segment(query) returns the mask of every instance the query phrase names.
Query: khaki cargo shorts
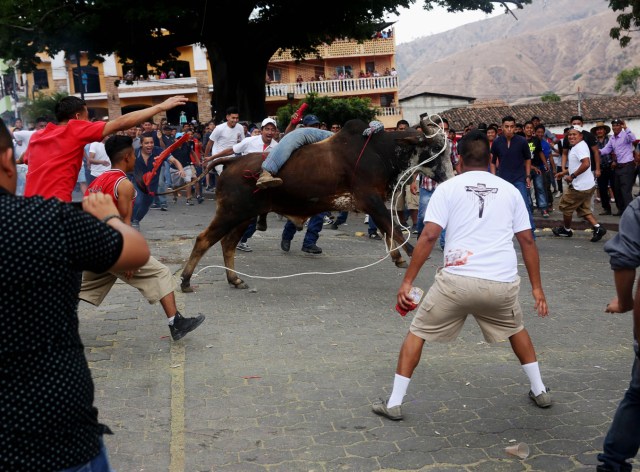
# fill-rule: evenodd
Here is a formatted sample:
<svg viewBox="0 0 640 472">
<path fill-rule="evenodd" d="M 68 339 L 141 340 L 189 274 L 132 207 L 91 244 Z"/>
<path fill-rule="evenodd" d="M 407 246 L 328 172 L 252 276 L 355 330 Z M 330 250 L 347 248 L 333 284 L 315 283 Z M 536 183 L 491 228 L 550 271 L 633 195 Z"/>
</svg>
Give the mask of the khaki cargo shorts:
<svg viewBox="0 0 640 472">
<path fill-rule="evenodd" d="M 486 341 L 491 343 L 503 341 L 524 329 L 522 312 L 519 302 L 519 292 L 520 278 L 510 283 L 492 281 L 478 278 L 455 275 L 440 269 L 437 273 L 434 282 L 417 311 L 410 327 L 410 332 L 428 342 L 448 342 L 457 338 L 468 315 L 474 316 Z"/>
<path fill-rule="evenodd" d="M 121 280 L 139 290 L 146 299 L 152 304 L 157 302 L 164 297 L 175 290 L 176 286 L 174 278 L 168 268 L 153 257 L 150 257 L 147 263 L 139 269 L 134 272 L 131 279 L 127 279 L 123 272 L 115 273 L 107 272 L 100 274 L 87 271 L 83 272 L 81 288 L 78 298 L 96 306 L 100 305 L 113 286 L 117 279 Z"/>
<path fill-rule="evenodd" d="M 572 215 L 575 210 L 579 217 L 584 217 L 592 214 L 591 207 L 591 200 L 596 188 L 595 185 L 591 190 L 581 191 L 576 190 L 571 186 L 569 185 L 562 195 L 558 208 L 563 215 Z"/>
</svg>

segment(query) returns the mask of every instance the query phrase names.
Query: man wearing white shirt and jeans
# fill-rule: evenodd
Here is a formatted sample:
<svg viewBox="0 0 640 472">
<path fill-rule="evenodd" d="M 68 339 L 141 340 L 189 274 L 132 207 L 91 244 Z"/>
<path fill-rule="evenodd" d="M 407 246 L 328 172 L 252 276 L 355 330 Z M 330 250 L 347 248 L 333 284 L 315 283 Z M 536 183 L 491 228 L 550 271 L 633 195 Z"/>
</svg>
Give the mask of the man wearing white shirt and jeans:
<svg viewBox="0 0 640 472">
<path fill-rule="evenodd" d="M 574 234 L 571 228 L 573 211 L 593 226 L 593 234 L 590 242 L 598 242 L 606 233 L 606 229 L 598 224 L 591 211 L 591 200 L 596 188 L 595 176 L 591 171 L 591 164 L 589 147 L 583 139 L 582 128 L 577 125 L 572 125 L 567 131 L 567 137 L 571 148 L 568 154 L 568 170 L 564 170 L 555 176 L 564 178 L 568 185 L 562 196 L 558 209 L 563 213 L 563 220 L 564 226 L 557 227 L 552 229 L 554 235 L 560 237 L 570 237 Z"/>
<path fill-rule="evenodd" d="M 422 266 L 428 258 L 443 229 L 447 230 L 444 252 L 444 267 L 437 272 L 434 283 L 426 295 L 416 314 L 400 351 L 392 393 L 389 399 L 375 402 L 372 407 L 375 413 L 392 420 L 402 420 L 401 405 L 412 375 L 419 362 L 425 341 L 434 342 L 448 342 L 456 339 L 469 313 L 475 317 L 487 342 L 500 342 L 508 339 L 530 382 L 529 398 L 540 408 L 550 407 L 552 403 L 550 394 L 542 381 L 534 347 L 522 321 L 523 315 L 519 300 L 520 279 L 517 266 L 518 262 L 512 239 L 514 234 L 519 244 L 532 288 L 532 293 L 538 315 L 543 317 L 548 315 L 548 307 L 541 283 L 538 252 L 531 230 L 528 211 L 520 192 L 510 183 L 488 172 L 490 156 L 489 143 L 485 134 L 477 130 L 473 130 L 461 139 L 458 147 L 463 173 L 437 186 L 426 210 L 424 229 L 419 239 L 397 296 L 397 303 L 404 311 L 416 308 L 410 295 L 412 285 Z"/>
</svg>

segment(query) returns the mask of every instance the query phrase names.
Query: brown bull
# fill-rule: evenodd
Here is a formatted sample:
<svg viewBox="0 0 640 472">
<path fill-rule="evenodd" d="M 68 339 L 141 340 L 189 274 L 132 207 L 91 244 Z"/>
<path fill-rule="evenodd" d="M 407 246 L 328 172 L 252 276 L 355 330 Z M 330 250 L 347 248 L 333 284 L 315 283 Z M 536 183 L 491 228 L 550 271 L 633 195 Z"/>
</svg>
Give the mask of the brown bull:
<svg viewBox="0 0 640 472">
<path fill-rule="evenodd" d="M 405 241 L 396 224 L 392 235 L 392 221 L 385 203 L 399 175 L 410 166 L 426 160 L 441 151 L 445 142 L 441 133 L 435 133 L 436 127 L 423 124 L 423 131 L 381 132 L 373 134 L 369 139 L 362 134 L 367 125 L 359 120 L 348 121 L 341 131 L 328 139 L 296 150 L 277 175 L 285 181 L 282 186 L 258 191 L 253 173 L 259 175 L 262 159 L 261 153 L 223 159 L 225 169 L 218 181 L 216 191 L 217 209 L 213 221 L 198 237 L 182 275 L 181 289 L 186 292 L 191 291 L 190 280 L 196 265 L 211 246 L 221 241 L 228 282 L 236 288 L 248 288 L 233 270 L 236 247 L 243 233 L 254 217 L 272 212 L 284 215 L 302 229 L 305 219 L 321 212 L 333 210 L 359 210 L 368 214 L 384 234 L 388 247 L 392 248 L 391 257 L 398 267 L 407 267 L 399 251 L 393 245 L 392 239 L 400 244 Z M 448 146 L 445 151 L 420 169 L 438 181 L 445 180 L 453 175 Z M 407 243 L 405 249 L 410 257 L 414 247 Z"/>
</svg>

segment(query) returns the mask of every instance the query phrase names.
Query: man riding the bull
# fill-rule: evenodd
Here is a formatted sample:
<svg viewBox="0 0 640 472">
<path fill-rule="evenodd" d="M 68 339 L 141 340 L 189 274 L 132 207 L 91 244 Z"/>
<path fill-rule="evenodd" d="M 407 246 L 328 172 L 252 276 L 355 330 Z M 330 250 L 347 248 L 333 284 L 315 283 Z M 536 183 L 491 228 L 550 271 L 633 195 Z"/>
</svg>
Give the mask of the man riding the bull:
<svg viewBox="0 0 640 472">
<path fill-rule="evenodd" d="M 334 135 L 331 131 L 323 130 L 319 129 L 321 122 L 315 115 L 306 115 L 302 121 L 303 128 L 294 129 L 295 125 L 301 120 L 298 114 L 294 113 L 290 123 L 285 131 L 285 135 L 281 140 L 277 148 L 270 152 L 262 164 L 262 171 L 260 176 L 256 183 L 257 187 L 262 189 L 279 186 L 283 183 L 282 179 L 274 176 L 286 162 L 294 151 L 304 145 L 311 144 L 324 140 Z"/>
</svg>

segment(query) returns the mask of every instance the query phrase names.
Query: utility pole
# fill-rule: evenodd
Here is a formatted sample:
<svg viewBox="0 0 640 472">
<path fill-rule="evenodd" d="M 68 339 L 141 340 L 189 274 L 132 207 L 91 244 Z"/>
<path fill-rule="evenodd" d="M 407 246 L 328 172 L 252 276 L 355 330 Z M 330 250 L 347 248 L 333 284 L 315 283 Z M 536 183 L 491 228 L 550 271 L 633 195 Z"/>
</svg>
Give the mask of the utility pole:
<svg viewBox="0 0 640 472">
<path fill-rule="evenodd" d="M 84 100 L 84 89 L 83 76 L 83 69 L 81 63 L 81 59 L 79 50 L 76 54 L 76 58 L 78 69 L 78 78 L 77 83 L 79 84 L 80 92 L 81 99 Z"/>
<path fill-rule="evenodd" d="M 581 90 L 579 86 L 578 88 L 578 115 L 582 116 L 581 103 L 582 98 L 581 94 Z"/>
</svg>

